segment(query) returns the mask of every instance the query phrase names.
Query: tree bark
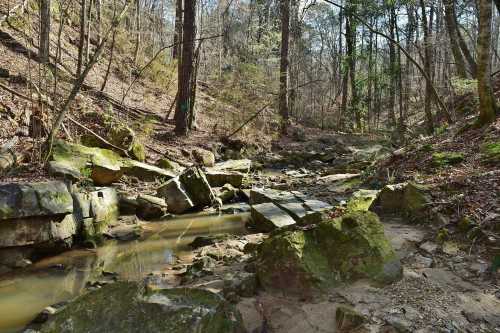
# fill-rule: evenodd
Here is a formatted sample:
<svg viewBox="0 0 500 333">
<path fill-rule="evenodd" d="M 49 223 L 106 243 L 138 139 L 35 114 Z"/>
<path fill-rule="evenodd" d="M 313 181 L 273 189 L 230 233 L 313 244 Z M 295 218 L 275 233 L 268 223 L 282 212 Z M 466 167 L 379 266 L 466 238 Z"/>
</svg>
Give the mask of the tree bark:
<svg viewBox="0 0 500 333">
<path fill-rule="evenodd" d="M 420 0 L 421 14 L 422 24 L 422 28 L 424 36 L 424 67 L 425 71 L 428 76 L 432 81 L 432 46 L 430 42 L 430 33 L 431 33 L 429 28 L 430 24 L 427 19 L 426 6 L 423 0 Z M 434 134 L 434 122 L 431 108 L 431 104 L 432 92 L 431 83 L 426 82 L 425 91 L 425 96 L 424 109 L 426 118 L 427 134 Z"/>
<path fill-rule="evenodd" d="M 40 26 L 39 49 L 39 58 L 42 63 L 49 63 L 50 47 L 49 49 L 50 41 L 50 31 L 51 19 L 50 14 L 51 0 L 40 0 L 39 6 L 40 10 Z"/>
<path fill-rule="evenodd" d="M 181 60 L 179 64 L 178 79 L 178 97 L 175 115 L 175 133 L 179 135 L 188 135 L 188 125 L 191 109 L 190 111 L 191 100 L 190 102 L 192 77 L 193 63 L 193 52 L 195 33 L 196 7 L 196 0 L 185 0 L 184 5 L 182 44 L 182 51 Z"/>
<path fill-rule="evenodd" d="M 182 47 L 181 43 L 182 39 L 182 25 L 183 15 L 182 11 L 183 9 L 183 5 L 182 0 L 176 0 L 175 24 L 174 31 L 174 38 L 173 42 L 175 45 L 172 50 L 172 58 L 174 59 L 178 59 L 180 55 Z"/>
<path fill-rule="evenodd" d="M 395 113 L 396 93 L 396 74 L 397 70 L 396 59 L 396 52 L 394 43 L 390 43 L 389 46 L 390 78 L 389 97 L 389 122 L 391 127 L 394 128 L 396 127 L 396 117 Z M 395 17 L 393 14 L 393 7 L 389 11 L 390 37 L 395 41 Z"/>
<path fill-rule="evenodd" d="M 134 64 L 138 63 L 137 62 L 138 55 L 139 51 L 140 41 L 141 36 L 140 33 L 141 26 L 140 15 L 140 0 L 136 0 L 135 20 L 136 22 L 136 36 L 134 52 L 133 57 Z"/>
<path fill-rule="evenodd" d="M 479 104 L 480 110 L 478 122 L 479 125 L 485 125 L 494 122 L 496 110 L 495 101 L 492 89 L 491 81 L 490 56 L 491 34 L 492 6 L 492 0 L 478 0 L 479 20 L 479 27 L 477 47 L 477 57 L 478 61 L 477 72 L 478 86 Z"/>
<path fill-rule="evenodd" d="M 458 28 L 455 23 L 454 6 L 454 0 L 443 0 L 444 7 L 445 11 L 445 21 L 448 34 L 450 42 L 451 49 L 454 57 L 455 63 L 455 68 L 459 77 L 463 78 L 467 77 L 465 62 L 464 58 L 461 51 L 458 41 L 458 37 L 457 32 Z"/>
<path fill-rule="evenodd" d="M 351 87 L 351 91 L 350 110 L 354 116 L 355 124 L 357 129 L 361 131 L 361 119 L 358 104 L 359 101 L 356 83 L 356 25 L 353 18 L 352 13 L 356 11 L 356 7 L 352 3 L 346 16 L 346 43 L 348 60 L 349 70 L 349 78 Z"/>
<path fill-rule="evenodd" d="M 77 67 L 76 76 L 80 76 L 82 70 L 83 64 L 84 49 L 85 43 L 86 28 L 87 18 L 86 20 L 87 14 L 87 0 L 79 0 L 81 1 L 80 14 L 80 32 L 78 50 Z"/>
<path fill-rule="evenodd" d="M 289 45 L 289 24 L 290 4 L 290 0 L 281 0 L 281 49 L 280 72 L 279 111 L 282 119 L 281 128 L 281 133 L 286 134 L 289 120 L 288 99 L 288 69 L 289 61 L 288 57 Z"/>
</svg>

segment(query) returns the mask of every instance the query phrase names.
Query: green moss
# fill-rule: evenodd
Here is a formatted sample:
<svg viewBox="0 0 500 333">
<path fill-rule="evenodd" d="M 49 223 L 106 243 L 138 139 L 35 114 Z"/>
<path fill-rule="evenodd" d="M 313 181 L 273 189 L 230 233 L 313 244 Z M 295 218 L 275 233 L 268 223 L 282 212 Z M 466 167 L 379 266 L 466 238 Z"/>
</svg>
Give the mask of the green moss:
<svg viewBox="0 0 500 333">
<path fill-rule="evenodd" d="M 350 199 L 347 204 L 347 212 L 367 211 L 373 202 L 376 198 L 379 191 L 373 190 L 360 190 L 355 192 Z"/>
<path fill-rule="evenodd" d="M 131 153 L 132 151 L 132 156 L 137 160 L 143 162 L 145 161 L 146 157 L 145 149 L 144 145 L 136 140 L 135 140 L 132 146 Z"/>
<path fill-rule="evenodd" d="M 0 206 L 0 219 L 7 219 L 14 215 L 14 211 L 11 207 L 7 206 Z"/>
<path fill-rule="evenodd" d="M 436 236 L 436 240 L 440 243 L 444 243 L 445 241 L 449 239 L 449 233 L 448 229 L 444 228 L 443 228 L 441 229 L 440 229 Z"/>
<path fill-rule="evenodd" d="M 485 158 L 483 159 L 488 162 L 499 163 L 500 163 L 500 141 L 496 141 L 498 142 L 491 142 L 483 144 L 481 148 L 483 154 Z"/>
<path fill-rule="evenodd" d="M 181 333 L 196 332 L 219 333 L 239 332 L 244 331 L 240 314 L 233 306 L 225 302 L 217 295 L 206 290 L 182 288 L 159 290 L 146 289 L 140 283 L 124 282 L 117 282 L 79 297 L 49 319 L 47 323 L 43 324 L 40 331 L 44 333 L 73 331 L 71 332 L 121 332 L 125 333 L 138 332 L 164 332 Z"/>
<path fill-rule="evenodd" d="M 461 162 L 465 159 L 463 153 L 453 152 L 435 152 L 432 156 L 432 162 L 434 166 L 439 167 L 443 167 L 443 166 L 456 164 Z"/>
<path fill-rule="evenodd" d="M 380 282 L 390 282 L 399 277 L 401 273 L 401 267 L 390 244 L 384 236 L 383 227 L 375 213 L 365 211 L 348 214 L 336 219 L 320 223 L 316 229 L 305 231 L 286 231 L 276 232 L 259 247 L 257 272 L 260 283 L 265 287 L 286 289 L 292 292 L 310 294 L 315 290 L 337 286 L 341 283 L 351 281 L 360 278 L 366 278 Z"/>
<path fill-rule="evenodd" d="M 421 151 L 426 152 L 432 152 L 433 150 L 433 145 L 431 144 L 426 144 L 422 146 Z"/>
</svg>

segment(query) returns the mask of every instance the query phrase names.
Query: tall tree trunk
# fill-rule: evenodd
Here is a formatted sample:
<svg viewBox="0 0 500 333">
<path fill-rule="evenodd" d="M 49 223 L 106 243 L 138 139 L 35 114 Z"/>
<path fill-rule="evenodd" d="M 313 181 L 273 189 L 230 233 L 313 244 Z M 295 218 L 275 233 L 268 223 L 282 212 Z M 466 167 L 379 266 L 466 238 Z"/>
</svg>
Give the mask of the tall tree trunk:
<svg viewBox="0 0 500 333">
<path fill-rule="evenodd" d="M 468 64 L 472 77 L 476 78 L 477 74 L 477 65 L 465 41 L 459 28 L 459 26 L 457 22 L 456 12 L 454 11 L 454 7 L 450 7 L 453 9 L 453 17 L 455 22 L 455 26 L 457 27 L 456 31 L 460 48 Z"/>
<path fill-rule="evenodd" d="M 138 53 L 139 53 L 140 39 L 141 36 L 140 31 L 141 27 L 140 18 L 140 0 L 136 0 L 136 11 L 135 9 L 136 15 L 135 19 L 136 23 L 136 36 L 134 52 L 133 56 L 133 60 L 135 64 L 137 63 Z"/>
<path fill-rule="evenodd" d="M 492 14 L 492 0 L 478 0 L 479 20 L 479 28 L 477 48 L 477 54 L 478 64 L 477 69 L 478 89 L 480 112 L 478 122 L 479 125 L 484 125 L 493 122 L 495 118 L 496 109 L 494 96 L 492 91 L 490 71 L 491 73 L 490 64 L 491 26 Z"/>
<path fill-rule="evenodd" d="M 289 42 L 289 24 L 290 4 L 290 0 L 281 0 L 281 49 L 280 72 L 279 111 L 282 119 L 281 128 L 281 133 L 286 134 L 289 120 L 288 99 L 288 68 L 289 62 L 288 58 Z"/>
<path fill-rule="evenodd" d="M 429 78 L 432 80 L 432 46 L 430 42 L 430 30 L 429 28 L 432 23 L 428 22 L 427 18 L 426 7 L 424 0 L 420 0 L 421 13 L 422 17 L 422 28 L 424 36 L 424 69 Z M 424 109 L 426 118 L 426 122 L 427 130 L 428 134 L 434 134 L 434 122 L 431 107 L 432 90 L 431 83 L 426 82 L 425 91 L 425 96 Z"/>
<path fill-rule="evenodd" d="M 40 25 L 39 48 L 39 55 L 41 63 L 49 63 L 50 47 L 49 49 L 50 41 L 50 27 L 51 21 L 50 14 L 51 0 L 40 0 L 39 6 L 40 10 Z"/>
<path fill-rule="evenodd" d="M 389 51 L 390 73 L 389 100 L 389 121 L 392 128 L 396 128 L 396 117 L 395 113 L 396 93 L 396 77 L 397 71 L 396 56 L 396 52 L 394 43 L 389 43 Z M 391 8 L 389 12 L 390 37 L 395 41 L 395 27 L 396 23 L 393 8 Z"/>
<path fill-rule="evenodd" d="M 179 135 L 188 135 L 188 124 L 191 110 L 190 109 L 191 101 L 190 101 L 193 65 L 194 42 L 195 36 L 196 4 L 196 0 L 184 0 L 184 6 L 182 44 L 182 51 L 178 74 L 178 96 L 175 117 L 175 133 Z"/>
<path fill-rule="evenodd" d="M 174 46 L 172 50 L 172 58 L 174 59 L 178 59 L 180 55 L 182 47 L 181 45 L 182 37 L 182 29 L 183 11 L 182 13 L 183 7 L 183 0 L 176 0 L 175 22 L 174 33 Z"/>
<path fill-rule="evenodd" d="M 346 43 L 348 59 L 349 69 L 349 77 L 351 88 L 351 92 L 350 109 L 353 114 L 356 127 L 360 132 L 362 130 L 361 125 L 361 120 L 360 113 L 358 105 L 358 95 L 356 83 L 356 25 L 353 18 L 352 13 L 356 11 L 356 6 L 352 3 L 346 16 Z"/>
<path fill-rule="evenodd" d="M 458 40 L 458 33 L 457 35 L 458 28 L 456 24 L 454 12 L 454 0 L 443 0 L 444 7 L 445 11 L 445 21 L 448 34 L 450 42 L 451 49 L 455 60 L 455 68 L 459 77 L 463 78 L 467 77 L 465 62 L 464 58 L 461 51 Z"/>
<path fill-rule="evenodd" d="M 80 32 L 78 50 L 77 67 L 76 76 L 80 76 L 82 70 L 83 64 L 84 51 L 87 20 L 86 18 L 87 16 L 87 0 L 80 0 L 81 2 L 80 13 Z"/>
<path fill-rule="evenodd" d="M 291 21 L 291 56 L 289 57 L 290 63 L 290 83 L 291 87 L 289 95 L 289 111 L 292 116 L 295 114 L 295 106 L 297 94 L 298 81 L 299 69 L 298 62 L 300 49 L 300 45 L 301 33 L 299 23 L 299 0 L 293 0 L 291 6 L 291 14 L 292 12 Z"/>
</svg>

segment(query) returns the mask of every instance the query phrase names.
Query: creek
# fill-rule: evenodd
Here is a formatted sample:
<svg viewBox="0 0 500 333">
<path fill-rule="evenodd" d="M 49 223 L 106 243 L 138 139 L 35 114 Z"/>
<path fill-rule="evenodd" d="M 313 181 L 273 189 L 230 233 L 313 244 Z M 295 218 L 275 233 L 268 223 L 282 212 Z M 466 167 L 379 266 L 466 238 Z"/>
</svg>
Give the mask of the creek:
<svg viewBox="0 0 500 333">
<path fill-rule="evenodd" d="M 17 332 L 31 322 L 41 310 L 48 306 L 69 300 L 85 291 L 87 285 L 102 278 L 102 272 L 109 272 L 117 275 L 119 279 L 139 281 L 152 272 L 159 271 L 185 258 L 189 258 L 192 250 L 189 245 L 196 237 L 223 233 L 240 235 L 245 233 L 245 224 L 249 217 L 249 214 L 229 215 L 205 215 L 195 214 L 176 219 L 154 222 L 140 222 L 144 232 L 142 237 L 138 240 L 126 242 L 108 241 L 95 250 L 77 249 L 65 252 L 56 256 L 46 258 L 23 270 L 18 270 L 0 277 L 0 333 Z"/>
</svg>

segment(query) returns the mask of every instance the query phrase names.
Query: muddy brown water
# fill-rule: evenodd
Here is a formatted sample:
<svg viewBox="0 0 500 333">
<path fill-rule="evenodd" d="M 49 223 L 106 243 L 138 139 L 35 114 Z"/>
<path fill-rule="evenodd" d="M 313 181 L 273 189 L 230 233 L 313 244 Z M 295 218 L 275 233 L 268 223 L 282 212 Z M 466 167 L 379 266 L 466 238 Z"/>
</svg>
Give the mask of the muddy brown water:
<svg viewBox="0 0 500 333">
<path fill-rule="evenodd" d="M 11 273 L 0 278 L 0 333 L 18 332 L 27 324 L 43 309 L 47 306 L 68 300 L 82 293 L 87 282 L 99 279 L 102 271 L 118 273 L 120 279 L 135 280 L 143 279 L 148 273 L 161 270 L 174 263 L 177 258 L 188 257 L 192 250 L 189 245 L 197 236 L 218 234 L 222 233 L 239 234 L 245 234 L 245 223 L 249 217 L 248 213 L 237 215 L 209 216 L 194 215 L 173 220 L 145 223 L 141 223 L 146 235 L 140 240 L 123 243 L 111 241 L 94 250 L 72 250 L 53 257 L 47 258 L 34 264 L 28 269 Z"/>
</svg>

